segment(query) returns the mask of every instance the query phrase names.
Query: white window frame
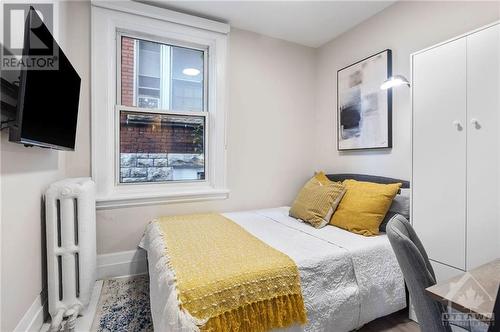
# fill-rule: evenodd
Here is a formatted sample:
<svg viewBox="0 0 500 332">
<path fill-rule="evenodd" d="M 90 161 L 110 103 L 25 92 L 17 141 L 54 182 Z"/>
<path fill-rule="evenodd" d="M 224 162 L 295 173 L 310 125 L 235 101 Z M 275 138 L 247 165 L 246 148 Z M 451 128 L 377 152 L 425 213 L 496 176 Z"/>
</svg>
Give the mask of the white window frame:
<svg viewBox="0 0 500 332">
<path fill-rule="evenodd" d="M 133 206 L 228 198 L 229 192 L 226 186 L 226 84 L 226 62 L 228 25 L 131 1 L 92 1 L 92 13 L 91 104 L 92 177 L 96 183 L 96 199 L 98 209 Z M 206 64 L 207 79 L 206 107 L 207 112 L 198 112 L 206 117 L 205 130 L 205 180 L 191 181 L 172 181 L 172 183 L 148 183 L 129 185 L 119 184 L 116 159 L 117 153 L 119 124 L 116 119 L 119 110 L 141 110 L 137 108 L 117 107 L 120 84 L 117 79 L 119 71 L 117 38 L 122 31 L 134 33 L 140 36 L 150 36 L 156 41 L 170 40 L 185 44 L 200 45 L 207 49 Z M 175 113 L 166 110 L 165 114 Z M 192 114 L 189 111 L 181 114 Z M 161 109 L 153 112 L 160 113 Z"/>
</svg>

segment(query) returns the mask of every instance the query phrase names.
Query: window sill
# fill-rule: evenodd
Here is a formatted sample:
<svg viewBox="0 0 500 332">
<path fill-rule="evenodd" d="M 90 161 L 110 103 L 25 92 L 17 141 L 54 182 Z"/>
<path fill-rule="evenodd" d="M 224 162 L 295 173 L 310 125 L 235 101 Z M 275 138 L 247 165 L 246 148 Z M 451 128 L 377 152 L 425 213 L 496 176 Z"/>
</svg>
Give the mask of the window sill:
<svg viewBox="0 0 500 332">
<path fill-rule="evenodd" d="M 123 193 L 111 195 L 104 197 L 97 197 L 96 202 L 96 209 L 101 210 L 129 207 L 177 203 L 228 199 L 230 190 L 226 189 L 215 189 L 211 188 L 209 189 L 182 191 L 167 193 L 163 192 L 151 193 L 138 193 L 134 194 L 130 193 Z"/>
</svg>

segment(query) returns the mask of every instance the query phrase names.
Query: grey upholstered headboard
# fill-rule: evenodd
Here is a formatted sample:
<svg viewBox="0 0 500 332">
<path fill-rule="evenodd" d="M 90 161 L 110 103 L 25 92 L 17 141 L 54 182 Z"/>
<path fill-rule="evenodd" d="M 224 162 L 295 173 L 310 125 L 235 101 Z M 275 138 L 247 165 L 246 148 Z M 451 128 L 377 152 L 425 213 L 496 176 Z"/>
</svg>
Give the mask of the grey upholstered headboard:
<svg viewBox="0 0 500 332">
<path fill-rule="evenodd" d="M 391 178 L 378 176 L 358 174 L 327 174 L 328 178 L 333 181 L 342 181 L 348 179 L 352 179 L 360 181 L 365 181 L 379 183 L 383 184 L 396 183 L 402 183 L 401 188 L 410 188 L 410 183 L 409 181 Z"/>
</svg>

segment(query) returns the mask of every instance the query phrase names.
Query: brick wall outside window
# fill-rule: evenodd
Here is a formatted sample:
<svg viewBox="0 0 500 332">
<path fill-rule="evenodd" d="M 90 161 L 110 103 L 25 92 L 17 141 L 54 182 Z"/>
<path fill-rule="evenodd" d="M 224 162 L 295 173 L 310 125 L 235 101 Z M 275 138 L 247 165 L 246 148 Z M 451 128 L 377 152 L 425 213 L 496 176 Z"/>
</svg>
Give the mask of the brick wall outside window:
<svg viewBox="0 0 500 332">
<path fill-rule="evenodd" d="M 134 48 L 135 43 L 133 38 L 122 37 L 121 64 L 121 100 L 122 105 L 130 106 L 134 106 L 134 67 L 135 63 L 134 56 L 135 51 Z"/>
<path fill-rule="evenodd" d="M 194 128 L 175 125 L 160 124 L 156 125 L 127 125 L 126 114 L 121 114 L 120 147 L 120 153 L 183 153 L 187 154 L 203 152 L 203 145 L 200 141 Z"/>
</svg>

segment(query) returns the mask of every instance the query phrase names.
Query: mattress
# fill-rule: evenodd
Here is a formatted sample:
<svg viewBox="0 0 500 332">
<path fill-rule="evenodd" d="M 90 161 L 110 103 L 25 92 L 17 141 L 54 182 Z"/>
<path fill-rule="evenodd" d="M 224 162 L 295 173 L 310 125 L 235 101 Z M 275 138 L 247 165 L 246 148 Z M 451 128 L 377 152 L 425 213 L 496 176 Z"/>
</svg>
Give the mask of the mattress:
<svg viewBox="0 0 500 332">
<path fill-rule="evenodd" d="M 404 281 L 396 259 L 386 235 L 366 237 L 348 232 L 333 226 L 317 229 L 288 216 L 289 207 L 280 207 L 271 209 L 226 213 L 224 215 L 264 242 L 289 256 L 296 264 L 299 270 L 303 295 L 309 322 L 303 326 L 295 326 L 279 330 L 280 332 L 349 331 L 360 327 L 371 320 L 390 314 L 404 308 L 406 304 Z M 150 283 L 151 312 L 155 331 L 189 331 L 184 320 L 191 319 L 180 314 L 173 275 L 162 258 L 163 252 L 162 247 L 157 245 L 162 236 L 152 227 L 148 227 L 142 240 L 140 246 L 148 252 Z"/>
</svg>

